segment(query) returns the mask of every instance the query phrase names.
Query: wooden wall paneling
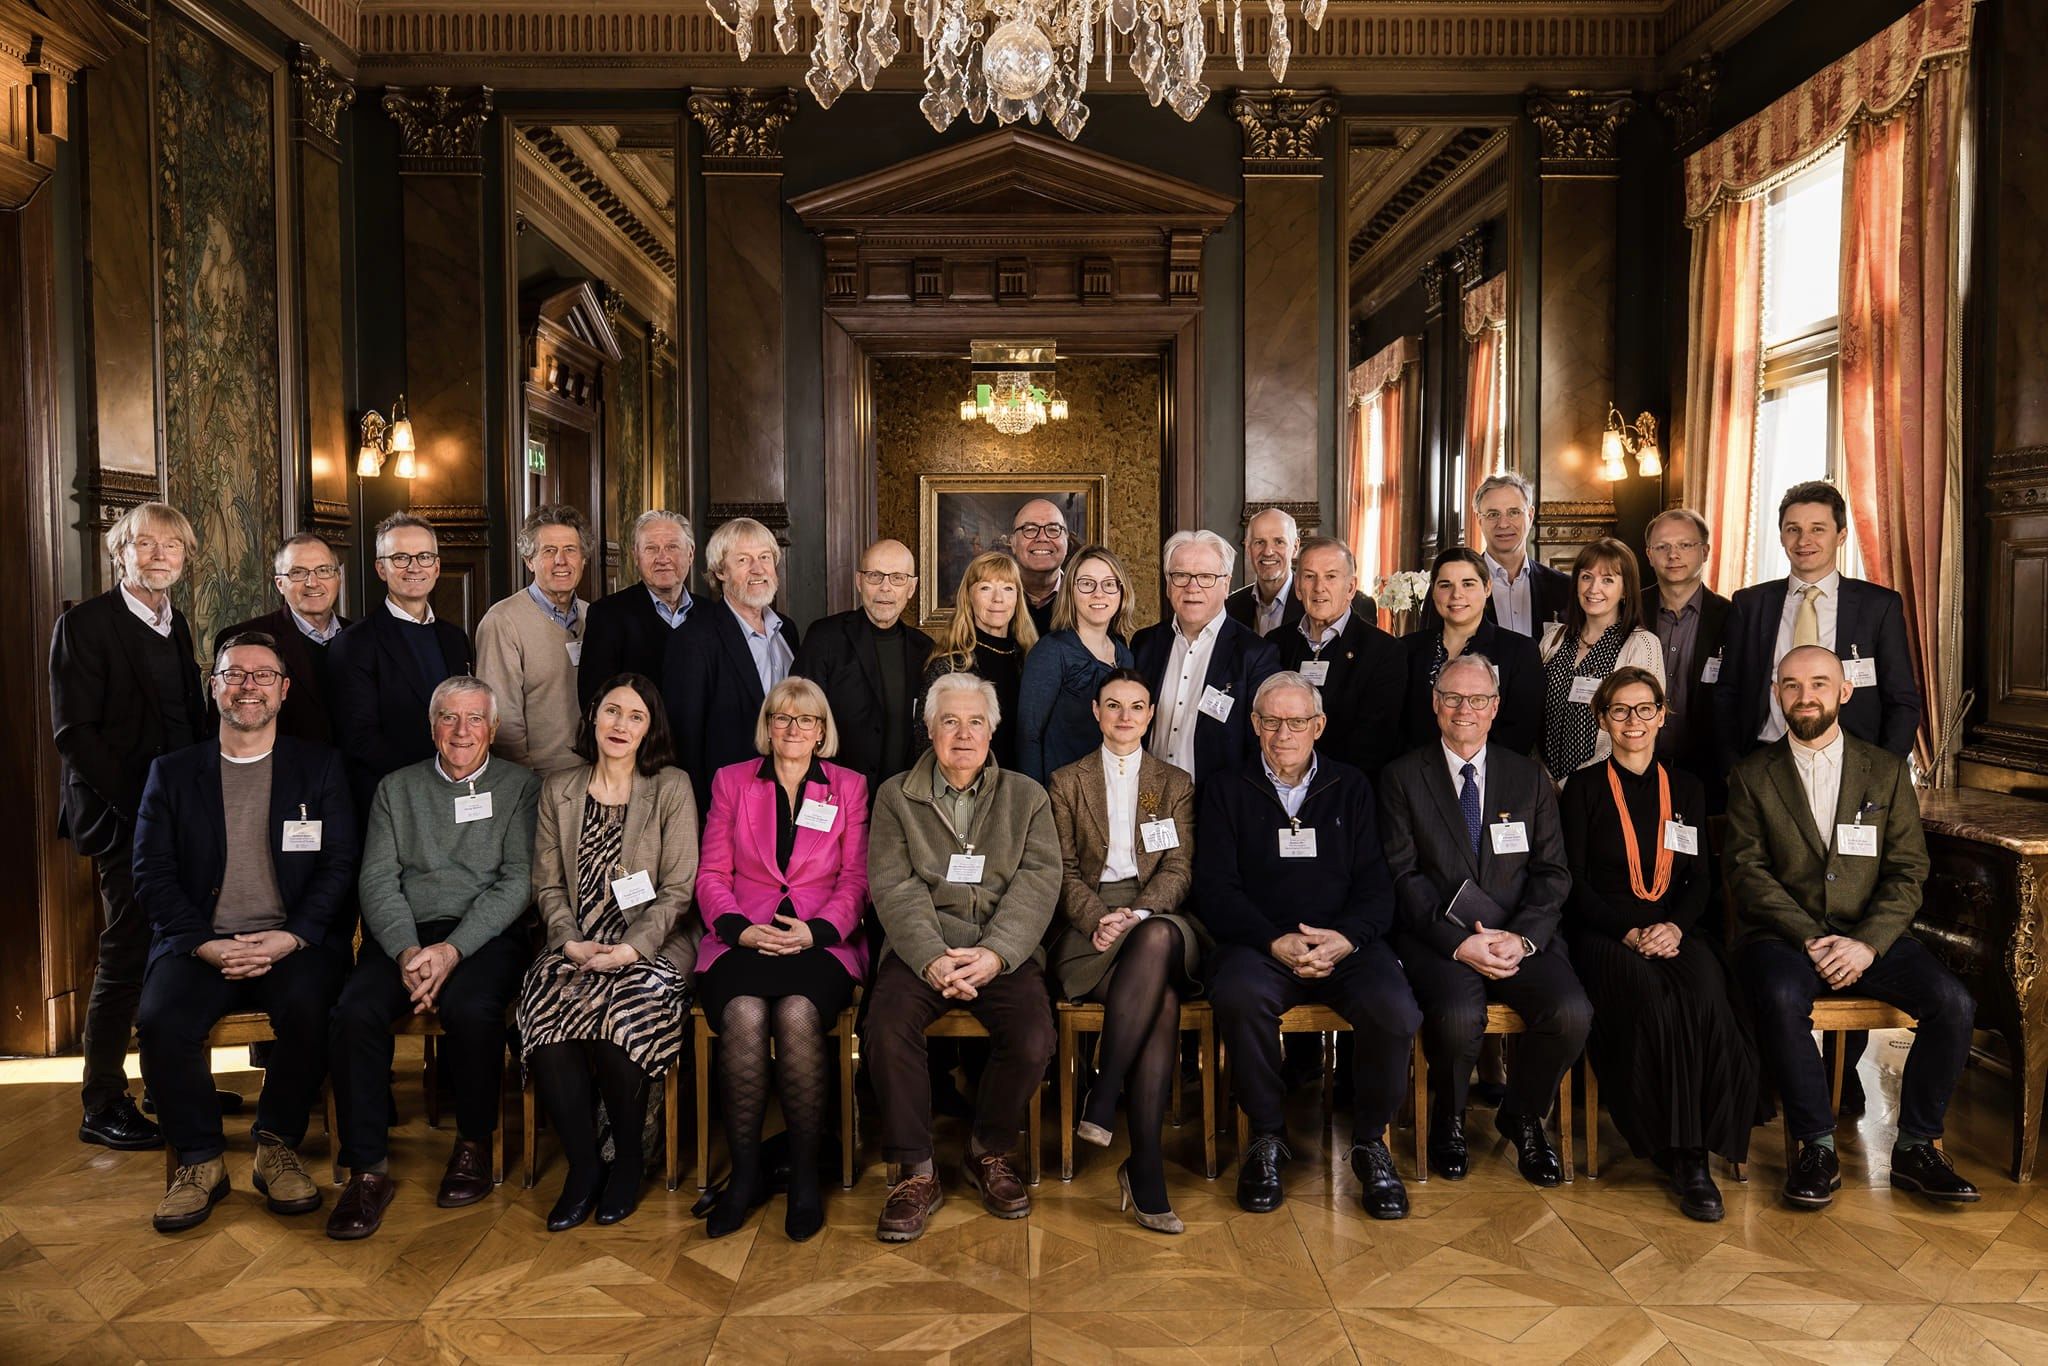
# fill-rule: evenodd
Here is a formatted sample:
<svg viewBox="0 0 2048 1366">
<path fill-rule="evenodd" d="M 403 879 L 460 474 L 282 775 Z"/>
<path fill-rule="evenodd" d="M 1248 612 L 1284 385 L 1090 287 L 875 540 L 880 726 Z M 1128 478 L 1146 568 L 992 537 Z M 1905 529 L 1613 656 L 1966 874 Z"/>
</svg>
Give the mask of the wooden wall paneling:
<svg viewBox="0 0 2048 1366">
<path fill-rule="evenodd" d="M 1454 454 L 1450 437 L 1450 416 L 1446 394 L 1446 372 L 1449 368 L 1450 338 L 1457 330 L 1456 312 L 1446 307 L 1449 278 L 1441 256 L 1425 258 L 1419 270 L 1424 299 L 1424 324 L 1422 335 L 1420 431 L 1417 500 L 1419 509 L 1418 546 L 1423 565 L 1456 541 L 1458 523 L 1456 497 L 1446 473 Z"/>
<path fill-rule="evenodd" d="M 650 505 L 651 401 L 652 374 L 647 333 L 639 321 L 615 310 L 613 320 L 621 357 L 605 388 L 607 437 L 604 448 L 603 497 L 598 532 L 604 541 L 604 562 L 601 591 L 611 591 L 634 574 L 625 551 L 633 518 Z"/>
<path fill-rule="evenodd" d="M 302 44 L 293 56 L 293 167 L 298 205 L 297 273 L 299 298 L 303 299 L 300 422 L 297 464 L 301 492 L 294 505 L 286 507 L 285 531 L 312 529 L 327 537 L 346 561 L 354 542 L 350 506 L 355 446 L 349 424 L 345 357 L 342 222 L 346 201 L 338 121 L 355 100 L 355 87 L 310 48 Z M 352 616 L 359 609 L 344 603 Z"/>
</svg>

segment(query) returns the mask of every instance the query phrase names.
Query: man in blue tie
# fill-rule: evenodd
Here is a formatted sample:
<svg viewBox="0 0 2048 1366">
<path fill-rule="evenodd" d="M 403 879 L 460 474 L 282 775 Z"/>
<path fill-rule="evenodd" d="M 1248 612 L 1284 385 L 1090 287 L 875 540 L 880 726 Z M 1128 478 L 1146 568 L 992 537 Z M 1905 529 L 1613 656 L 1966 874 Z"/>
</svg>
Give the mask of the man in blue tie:
<svg viewBox="0 0 2048 1366">
<path fill-rule="evenodd" d="M 1501 1134 L 1517 1149 L 1520 1174 L 1537 1186 L 1555 1186 L 1563 1173 L 1543 1127 L 1563 1075 L 1582 1052 L 1593 1012 L 1556 932 L 1570 883 L 1553 786 L 1533 760 L 1487 741 L 1499 700 L 1498 671 L 1490 661 L 1469 651 L 1443 666 L 1430 699 L 1441 737 L 1387 765 L 1380 780 L 1380 829 L 1396 898 L 1394 944 L 1424 1015 L 1423 1045 L 1438 1090 L 1430 1118 L 1429 1165 L 1450 1180 L 1463 1179 L 1468 1157 L 1463 1125 L 1467 1086 L 1478 1055 L 1490 1002 L 1508 1005 L 1520 1015 L 1528 1032 L 1519 1040 L 1497 1121 Z"/>
</svg>

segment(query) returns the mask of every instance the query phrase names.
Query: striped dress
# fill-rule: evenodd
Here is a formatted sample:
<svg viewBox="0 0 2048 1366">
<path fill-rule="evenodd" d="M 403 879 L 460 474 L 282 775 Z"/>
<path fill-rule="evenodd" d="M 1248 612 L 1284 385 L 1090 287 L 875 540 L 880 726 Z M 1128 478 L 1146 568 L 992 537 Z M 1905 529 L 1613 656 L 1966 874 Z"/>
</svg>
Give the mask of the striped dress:
<svg viewBox="0 0 2048 1366">
<path fill-rule="evenodd" d="M 524 1061 L 536 1048 L 569 1041 L 596 1040 L 615 1044 L 651 1077 L 662 1074 L 678 1059 L 689 996 L 687 981 L 675 967 L 658 955 L 613 972 L 579 973 L 576 966 L 559 950 L 546 952 L 531 965 L 523 982 L 516 1016 Z M 605 806 L 586 794 L 577 861 L 578 937 L 609 945 L 622 941 L 631 925 L 613 896 L 612 879 L 624 876 L 621 856 L 626 806 Z"/>
</svg>

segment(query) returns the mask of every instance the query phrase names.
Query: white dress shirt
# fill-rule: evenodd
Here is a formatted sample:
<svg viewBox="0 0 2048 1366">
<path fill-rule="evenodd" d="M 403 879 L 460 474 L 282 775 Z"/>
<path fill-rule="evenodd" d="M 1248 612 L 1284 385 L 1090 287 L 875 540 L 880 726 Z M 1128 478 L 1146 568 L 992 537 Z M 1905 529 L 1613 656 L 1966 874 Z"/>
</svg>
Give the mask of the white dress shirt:
<svg viewBox="0 0 2048 1366">
<path fill-rule="evenodd" d="M 1533 600 L 1531 559 L 1525 554 L 1519 574 L 1511 575 L 1488 551 L 1482 555 L 1490 570 L 1491 594 L 1498 626 L 1535 638 L 1537 633 Z"/>
<path fill-rule="evenodd" d="M 161 637 L 169 639 L 173 628 L 173 608 L 167 596 L 160 611 L 151 608 L 134 594 L 123 581 L 120 588 L 124 603 L 133 615 Z"/>
<path fill-rule="evenodd" d="M 1486 766 L 1486 748 L 1483 744 L 1470 760 L 1461 757 L 1447 745 L 1439 741 L 1449 773 L 1453 795 L 1457 797 L 1462 791 L 1463 783 L 1462 768 L 1469 762 L 1474 768 L 1474 779 L 1478 789 L 1483 820 L 1485 816 Z"/>
<path fill-rule="evenodd" d="M 430 600 L 426 605 L 426 613 L 424 618 L 415 618 L 401 607 L 393 597 L 387 595 L 383 602 L 391 616 L 401 621 L 414 624 L 432 624 L 436 619 Z"/>
<path fill-rule="evenodd" d="M 1775 689 L 1777 665 L 1792 648 L 1797 616 L 1804 601 L 1802 581 L 1795 575 L 1790 577 L 1769 671 L 1765 684 L 1769 713 L 1758 737 L 1767 744 L 1785 736 L 1788 728 Z M 1820 591 L 1814 601 L 1818 625 L 1819 644 L 1831 650 L 1836 649 L 1838 607 L 1842 579 L 1838 570 L 1815 582 Z"/>
<path fill-rule="evenodd" d="M 1109 883 L 1135 879 L 1139 876 L 1133 834 L 1137 817 L 1138 786 L 1143 754 L 1140 750 L 1124 756 L 1115 755 L 1105 745 L 1100 751 L 1106 784 L 1108 843 L 1106 859 L 1098 882 Z"/>
<path fill-rule="evenodd" d="M 1280 587 L 1270 604 L 1264 603 L 1255 579 L 1252 587 L 1255 629 L 1262 639 L 1280 626 L 1288 602 L 1293 594 L 1293 577 L 1291 572 Z"/>
<path fill-rule="evenodd" d="M 1836 811 L 1838 806 L 1844 748 L 1843 733 L 1838 726 L 1833 740 L 1824 747 L 1812 748 L 1800 743 L 1794 736 L 1789 743 L 1799 777 L 1807 796 L 1816 828 L 1825 847 L 1832 847 Z"/>
<path fill-rule="evenodd" d="M 1285 784 L 1261 752 L 1261 762 L 1265 773 L 1290 820 L 1298 819 L 1302 805 L 1311 788 L 1317 773 L 1319 758 L 1312 750 L 1310 763 L 1300 782 L 1292 786 Z"/>
<path fill-rule="evenodd" d="M 1195 734 L 1209 663 L 1226 614 L 1220 611 L 1192 639 L 1183 633 L 1178 616 L 1172 618 L 1171 630 L 1173 642 L 1160 690 L 1161 714 L 1154 721 L 1149 748 L 1155 757 L 1195 774 Z M 1248 699 L 1235 699 L 1232 707 L 1248 705 Z"/>
</svg>

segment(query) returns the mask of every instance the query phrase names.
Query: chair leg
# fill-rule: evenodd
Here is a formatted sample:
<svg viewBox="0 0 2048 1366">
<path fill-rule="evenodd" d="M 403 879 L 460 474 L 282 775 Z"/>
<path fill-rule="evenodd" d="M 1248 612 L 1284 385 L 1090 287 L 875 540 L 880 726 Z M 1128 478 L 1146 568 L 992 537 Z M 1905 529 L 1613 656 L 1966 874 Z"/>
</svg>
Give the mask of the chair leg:
<svg viewBox="0 0 2048 1366">
<path fill-rule="evenodd" d="M 537 1178 L 538 1144 L 536 1093 L 530 1073 L 522 1084 L 523 1154 L 523 1188 L 530 1189 L 534 1187 Z"/>
<path fill-rule="evenodd" d="M 1419 1035 L 1412 1046 L 1412 1074 L 1415 1147 L 1415 1179 L 1419 1182 L 1427 1182 L 1429 1178 L 1427 1155 L 1429 1118 L 1428 1114 L 1427 1061 Z"/>
<path fill-rule="evenodd" d="M 1564 1182 L 1569 1183 L 1575 1182 L 1574 1155 L 1572 1084 L 1571 1072 L 1568 1067 L 1559 1086 L 1558 1111 L 1559 1142 Z"/>
<path fill-rule="evenodd" d="M 1326 1131 L 1333 1126 L 1335 1110 L 1335 1070 L 1337 1051 L 1335 1032 L 1324 1031 L 1319 1035 L 1319 1051 L 1322 1081 L 1321 1092 L 1323 1119 Z"/>
<path fill-rule="evenodd" d="M 709 1125 L 711 1048 L 707 1021 L 693 1018 L 694 1048 L 696 1070 L 695 1081 L 696 1175 L 697 1187 L 700 1191 L 706 1189 L 709 1183 L 708 1165 L 710 1140 Z"/>
<path fill-rule="evenodd" d="M 1206 1179 L 1215 1180 L 1218 1174 L 1216 1131 L 1216 1105 L 1215 1048 L 1213 1016 L 1204 1014 L 1198 1026 L 1197 1061 L 1200 1078 L 1205 1174 Z"/>
<path fill-rule="evenodd" d="M 426 1110 L 429 1126 L 437 1129 L 440 1125 L 440 1107 L 438 1083 L 438 1062 L 435 1036 L 430 1034 L 422 1036 L 423 1054 L 422 1083 Z"/>
<path fill-rule="evenodd" d="M 1033 1092 L 1029 1106 L 1027 1118 L 1028 1166 L 1028 1182 L 1031 1187 L 1039 1186 L 1042 1176 L 1042 1127 L 1043 1089 L 1042 1085 Z"/>
<path fill-rule="evenodd" d="M 856 1071 L 857 1040 L 855 1014 L 851 1007 L 841 1014 L 839 1033 L 842 1189 L 852 1190 L 857 1181 L 856 1160 L 857 1120 Z"/>
<path fill-rule="evenodd" d="M 1058 1048 L 1057 1057 L 1060 1148 L 1060 1174 L 1062 1181 L 1072 1181 L 1074 1172 L 1074 1151 L 1075 1103 L 1078 1037 L 1072 1010 L 1063 1008 L 1058 1010 Z"/>
<path fill-rule="evenodd" d="M 1831 1090 L 1831 1115 L 1839 1117 L 1845 1078 L 1846 1044 L 1846 1032 L 1830 1031 L 1823 1036 L 1832 1047 Z"/>
<path fill-rule="evenodd" d="M 334 1184 L 338 1186 L 344 1184 L 344 1173 L 341 1158 L 341 1138 L 339 1132 L 337 1103 L 334 1089 L 330 1081 L 326 1089 L 326 1121 L 330 1142 L 331 1173 Z"/>
<path fill-rule="evenodd" d="M 1184 1032 L 1176 1032 L 1176 1052 L 1170 1082 L 1170 1100 L 1169 1117 L 1173 1126 L 1179 1128 L 1183 1123 L 1184 1091 L 1181 1065 L 1183 1056 Z"/>
<path fill-rule="evenodd" d="M 681 1163 L 679 1149 L 681 1100 L 678 1058 L 665 1073 L 663 1085 L 664 1129 L 664 1177 L 667 1190 L 673 1192 L 679 1187 Z"/>
<path fill-rule="evenodd" d="M 1582 1059 L 1584 1084 L 1586 1171 L 1589 1180 L 1598 1178 L 1599 1107 L 1597 1078 L 1589 1054 Z"/>
</svg>

